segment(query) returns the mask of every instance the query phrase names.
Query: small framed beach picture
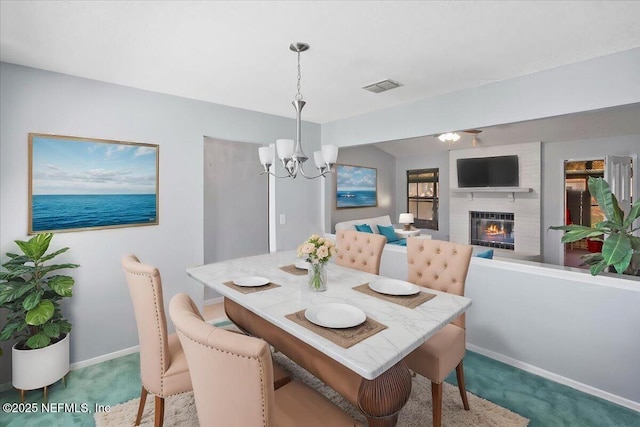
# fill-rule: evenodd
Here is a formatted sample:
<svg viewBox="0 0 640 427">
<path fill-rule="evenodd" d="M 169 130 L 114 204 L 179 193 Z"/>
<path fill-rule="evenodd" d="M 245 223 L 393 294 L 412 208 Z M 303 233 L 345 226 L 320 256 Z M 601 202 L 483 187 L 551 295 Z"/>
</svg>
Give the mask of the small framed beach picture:
<svg viewBox="0 0 640 427">
<path fill-rule="evenodd" d="M 62 232 L 151 225 L 158 225 L 159 145 L 65 136 L 29 133 L 29 205 L 28 234 L 44 232 Z"/>
<path fill-rule="evenodd" d="M 372 207 L 377 206 L 377 169 L 373 168 L 347 165 L 336 165 L 336 209 L 347 208 Z"/>
</svg>

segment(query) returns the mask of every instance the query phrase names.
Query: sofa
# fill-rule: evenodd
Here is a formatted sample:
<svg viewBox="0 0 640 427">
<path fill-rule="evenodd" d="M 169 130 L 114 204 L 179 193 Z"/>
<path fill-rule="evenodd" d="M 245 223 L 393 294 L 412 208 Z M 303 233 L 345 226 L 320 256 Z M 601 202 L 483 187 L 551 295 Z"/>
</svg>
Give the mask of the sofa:
<svg viewBox="0 0 640 427">
<path fill-rule="evenodd" d="M 335 227 L 337 236 L 344 231 L 352 230 L 383 235 L 387 238 L 387 244 L 399 246 L 406 246 L 406 238 L 396 234 L 395 229 L 388 215 L 378 217 L 347 221 L 337 223 Z"/>
<path fill-rule="evenodd" d="M 384 216 L 346 221 L 336 223 L 335 228 L 336 233 L 341 230 L 356 230 L 356 225 L 366 224 L 369 225 L 374 233 L 379 234 L 378 230 L 377 225 L 388 226 L 392 225 L 389 215 L 384 215 Z"/>
</svg>

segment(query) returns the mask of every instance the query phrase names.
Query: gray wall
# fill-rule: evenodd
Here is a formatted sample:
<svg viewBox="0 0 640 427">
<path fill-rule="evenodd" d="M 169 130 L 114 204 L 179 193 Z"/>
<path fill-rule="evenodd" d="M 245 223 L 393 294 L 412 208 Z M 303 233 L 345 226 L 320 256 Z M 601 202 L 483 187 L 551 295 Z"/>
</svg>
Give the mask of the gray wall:
<svg viewBox="0 0 640 427">
<path fill-rule="evenodd" d="M 291 119 L 166 95 L 9 64 L 0 63 L 0 253 L 16 250 L 13 240 L 27 238 L 27 139 L 30 132 L 89 137 L 160 144 L 159 226 L 63 233 L 56 235 L 52 246 L 56 248 L 67 246 L 71 248 L 61 261 L 77 262 L 81 267 L 71 273 L 76 281 L 74 295 L 63 308 L 73 324 L 71 343 L 71 362 L 83 361 L 137 345 L 138 341 L 134 316 L 120 265 L 120 257 L 133 252 L 145 262 L 158 266 L 161 270 L 166 304 L 177 292 L 187 292 L 201 305 L 204 289 L 185 275 L 185 267 L 203 264 L 203 136 L 210 136 L 226 140 L 265 144 L 280 138 L 292 138 L 295 134 L 295 121 Z M 299 179 L 294 183 L 279 179 L 276 183 L 276 209 L 287 214 L 288 223 L 276 231 L 281 249 L 292 248 L 308 237 L 309 232 L 320 230 L 320 183 Z M 320 125 L 304 122 L 302 131 L 307 150 L 320 145 Z M 3 343 L 5 353 L 0 364 L 0 384 L 10 380 L 10 343 Z"/>
<path fill-rule="evenodd" d="M 397 215 L 395 211 L 396 168 L 395 163 L 395 158 L 391 155 L 376 147 L 369 145 L 358 147 L 346 147 L 339 150 L 337 163 L 347 165 L 371 167 L 377 169 L 377 189 L 378 207 L 336 209 L 336 189 L 335 176 L 326 184 L 326 200 L 330 208 L 330 214 L 331 222 L 330 227 L 331 233 L 335 232 L 335 226 L 337 222 L 388 215 L 389 215 L 393 224 L 397 222 Z"/>
<path fill-rule="evenodd" d="M 564 225 L 564 160 L 573 160 L 604 159 L 607 154 L 624 156 L 634 154 L 640 159 L 640 135 L 629 135 L 629 136 L 602 138 L 564 142 L 548 142 L 543 144 L 542 149 L 543 162 L 542 169 L 542 189 L 543 199 L 542 214 L 543 258 L 546 263 L 564 265 L 563 247 L 560 241 L 562 235 L 561 231 L 548 230 L 549 226 Z M 634 203 L 638 203 L 640 199 L 640 180 L 636 177 L 640 176 L 640 164 L 635 163 L 634 168 L 634 187 L 633 191 Z"/>
</svg>

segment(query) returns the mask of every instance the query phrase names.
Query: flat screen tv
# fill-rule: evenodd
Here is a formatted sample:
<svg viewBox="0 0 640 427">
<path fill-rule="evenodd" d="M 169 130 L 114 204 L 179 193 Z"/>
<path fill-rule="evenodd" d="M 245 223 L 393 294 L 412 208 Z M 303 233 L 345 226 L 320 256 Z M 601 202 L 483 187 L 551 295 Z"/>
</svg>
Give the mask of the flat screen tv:
<svg viewBox="0 0 640 427">
<path fill-rule="evenodd" d="M 519 187 L 519 176 L 518 155 L 510 155 L 508 156 L 487 157 L 479 158 L 467 158 L 457 159 L 457 168 L 458 188 L 483 187 Z"/>
</svg>

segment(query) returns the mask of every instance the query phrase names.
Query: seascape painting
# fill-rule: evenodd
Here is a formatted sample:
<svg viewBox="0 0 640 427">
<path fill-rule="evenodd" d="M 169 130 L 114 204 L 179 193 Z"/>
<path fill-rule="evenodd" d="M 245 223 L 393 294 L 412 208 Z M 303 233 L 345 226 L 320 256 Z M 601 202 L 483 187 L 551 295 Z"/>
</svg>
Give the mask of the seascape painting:
<svg viewBox="0 0 640 427">
<path fill-rule="evenodd" d="M 336 208 L 346 208 L 373 207 L 377 206 L 377 170 L 373 168 L 345 165 L 336 165 Z"/>
<path fill-rule="evenodd" d="M 29 234 L 44 232 L 56 232 L 149 225 L 158 225 L 158 173 L 159 149 L 158 145 L 40 134 L 29 134 Z"/>
</svg>

